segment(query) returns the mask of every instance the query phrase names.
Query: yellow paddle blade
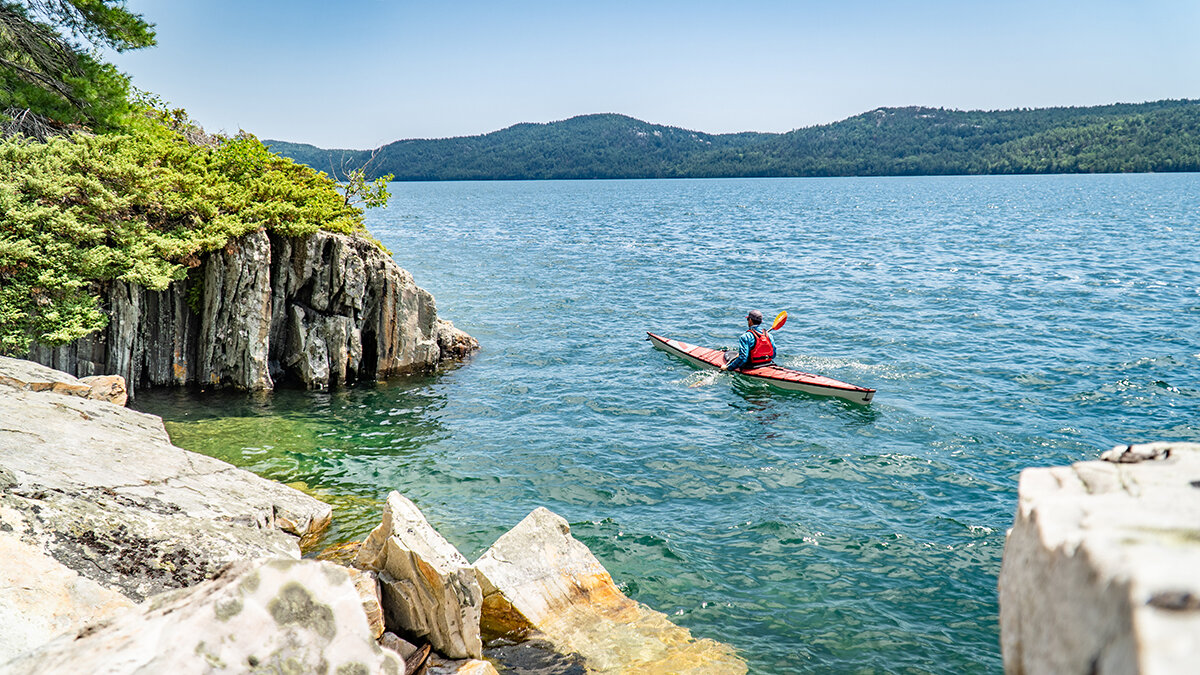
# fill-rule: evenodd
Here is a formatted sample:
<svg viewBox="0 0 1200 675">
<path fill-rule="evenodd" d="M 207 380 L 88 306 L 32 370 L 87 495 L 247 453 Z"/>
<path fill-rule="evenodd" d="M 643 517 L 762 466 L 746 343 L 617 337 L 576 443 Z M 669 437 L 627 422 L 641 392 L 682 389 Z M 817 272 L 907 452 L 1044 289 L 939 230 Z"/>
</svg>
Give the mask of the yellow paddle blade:
<svg viewBox="0 0 1200 675">
<path fill-rule="evenodd" d="M 771 330 L 778 330 L 783 327 L 787 320 L 788 316 L 786 311 L 782 311 L 774 320 L 771 327 Z"/>
</svg>

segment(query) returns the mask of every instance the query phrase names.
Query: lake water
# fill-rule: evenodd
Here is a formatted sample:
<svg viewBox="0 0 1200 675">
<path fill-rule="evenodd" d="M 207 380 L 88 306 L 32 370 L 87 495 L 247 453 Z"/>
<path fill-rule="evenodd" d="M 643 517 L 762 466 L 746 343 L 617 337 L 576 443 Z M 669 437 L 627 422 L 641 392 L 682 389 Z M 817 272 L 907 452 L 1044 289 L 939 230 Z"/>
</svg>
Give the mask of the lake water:
<svg viewBox="0 0 1200 675">
<path fill-rule="evenodd" d="M 136 407 L 165 416 L 176 443 L 306 488 L 338 506 L 329 542 L 361 537 L 375 525 L 386 492 L 400 489 L 472 560 L 537 505 L 562 514 L 630 596 L 666 613 L 696 634 L 734 644 L 757 672 L 999 672 L 997 577 L 1021 469 L 1090 459 L 1115 444 L 1155 440 L 1200 441 L 1200 174 L 1009 177 L 449 183 L 393 183 L 391 206 L 367 215 L 370 229 L 437 299 L 440 313 L 481 340 L 484 350 L 461 368 L 329 393 L 283 392 L 262 396 L 146 392 Z M 879 389 L 870 407 L 771 389 L 698 370 L 649 347 L 644 330 L 707 346 L 734 345 L 750 308 L 791 314 L 776 338 L 780 364 Z"/>
</svg>

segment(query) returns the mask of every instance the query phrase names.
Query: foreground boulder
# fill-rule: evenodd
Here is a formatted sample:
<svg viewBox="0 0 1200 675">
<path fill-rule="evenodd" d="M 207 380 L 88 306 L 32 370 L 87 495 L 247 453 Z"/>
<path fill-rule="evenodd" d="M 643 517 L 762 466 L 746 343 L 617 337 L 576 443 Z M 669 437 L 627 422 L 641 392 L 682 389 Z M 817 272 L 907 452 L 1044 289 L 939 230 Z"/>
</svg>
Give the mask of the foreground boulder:
<svg viewBox="0 0 1200 675">
<path fill-rule="evenodd" d="M 481 657 L 482 647 L 480 632 L 480 612 L 482 594 L 474 573 L 465 557 L 428 524 L 421 511 L 409 500 L 393 490 L 389 495 L 381 523 L 368 537 L 359 551 L 355 563 L 359 567 L 378 571 L 383 597 L 383 606 L 387 628 L 405 637 L 429 642 L 440 654 L 456 659 Z"/>
<path fill-rule="evenodd" d="M 482 619 L 486 636 L 520 639 L 537 633 L 561 652 L 581 655 L 589 672 L 602 673 L 645 672 L 680 673 L 747 673 L 747 665 L 727 646 L 708 639 L 694 640 L 688 631 L 671 623 L 666 616 L 631 600 L 617 589 L 609 574 L 584 545 L 571 536 L 566 520 L 544 508 L 538 508 L 502 537 L 474 564 L 484 595 Z"/>
<path fill-rule="evenodd" d="M 1102 455 L 1101 461 L 1080 462 L 1068 467 L 1026 469 L 1020 476 L 1018 512 L 1006 541 L 999 582 L 1002 651 L 1006 673 L 1194 673 L 1200 661 L 1200 443 L 1159 443 L 1116 448 Z"/>
<path fill-rule="evenodd" d="M 94 616 L 88 606 L 122 605 L 113 592 L 136 603 L 163 591 L 192 585 L 210 578 L 231 561 L 259 558 L 299 558 L 301 538 L 317 536 L 330 523 L 332 507 L 297 491 L 209 457 L 172 446 L 159 418 L 97 400 L 14 385 L 0 379 L 0 536 L 9 555 L 0 555 L 0 579 L 26 580 L 4 588 L 0 600 L 0 621 L 10 638 L 18 624 L 26 636 L 20 642 L 0 640 L 0 649 L 24 650 L 51 636 L 55 628 L 65 629 Z M 44 569 L 48 587 L 26 577 L 32 569 Z M 10 373 L 7 361 L 0 363 L 0 373 Z M 0 662 L 15 653 L 0 651 Z"/>
<path fill-rule="evenodd" d="M 324 561 L 277 561 L 235 564 L 217 577 L 194 587 L 157 596 L 142 606 L 73 634 L 64 635 L 0 667 L 11 675 L 53 673 L 175 673 L 204 672 L 341 673 L 404 675 L 404 663 L 395 653 L 379 648 L 371 634 L 358 593 L 344 569 Z"/>
<path fill-rule="evenodd" d="M 416 285 L 410 273 L 399 267 L 385 251 L 368 239 L 325 232 L 294 238 L 258 230 L 228 243 L 224 248 L 204 255 L 186 279 L 174 282 L 164 291 L 153 291 L 125 282 L 112 282 L 104 289 L 105 309 L 111 320 L 105 330 L 60 347 L 34 346 L 28 358 L 79 377 L 113 373 L 123 377 L 132 395 L 134 387 L 196 385 L 263 391 L 288 380 L 316 388 L 432 368 L 441 360 L 460 357 L 478 346 L 473 339 L 438 319 L 433 296 Z"/>
</svg>

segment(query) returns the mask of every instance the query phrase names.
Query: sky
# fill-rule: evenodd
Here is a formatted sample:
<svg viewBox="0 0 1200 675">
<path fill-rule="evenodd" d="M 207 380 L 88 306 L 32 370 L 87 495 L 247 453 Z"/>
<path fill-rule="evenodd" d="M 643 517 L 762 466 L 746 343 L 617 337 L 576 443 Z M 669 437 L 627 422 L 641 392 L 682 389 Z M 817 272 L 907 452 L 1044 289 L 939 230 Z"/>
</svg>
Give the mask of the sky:
<svg viewBox="0 0 1200 675">
<path fill-rule="evenodd" d="M 400 139 L 482 134 L 522 122 L 549 122 L 587 113 L 616 112 L 652 122 L 712 133 L 747 131 L 779 132 L 833 122 L 880 107 L 915 105 L 985 110 L 1200 98 L 1200 0 L 997 0 L 789 1 L 595 2 L 339 0 L 127 0 L 127 8 L 156 25 L 158 47 L 107 56 L 141 88 L 157 94 L 215 132 L 246 130 L 263 138 L 342 148 L 372 148 Z"/>
</svg>

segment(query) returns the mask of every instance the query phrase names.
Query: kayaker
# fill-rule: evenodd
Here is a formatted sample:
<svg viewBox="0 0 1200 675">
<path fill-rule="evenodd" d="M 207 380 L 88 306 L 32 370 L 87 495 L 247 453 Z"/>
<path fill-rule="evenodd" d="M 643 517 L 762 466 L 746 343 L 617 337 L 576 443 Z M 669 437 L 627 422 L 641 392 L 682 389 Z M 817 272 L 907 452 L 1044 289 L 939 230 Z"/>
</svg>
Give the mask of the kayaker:
<svg viewBox="0 0 1200 675">
<path fill-rule="evenodd" d="M 768 331 L 760 328 L 763 320 L 763 314 L 758 310 L 751 310 L 746 317 L 748 328 L 739 338 L 739 348 L 738 355 L 722 366 L 721 370 L 735 370 L 743 368 L 755 368 L 772 363 L 775 353 L 775 347 Z"/>
</svg>

